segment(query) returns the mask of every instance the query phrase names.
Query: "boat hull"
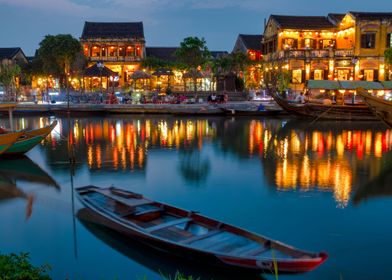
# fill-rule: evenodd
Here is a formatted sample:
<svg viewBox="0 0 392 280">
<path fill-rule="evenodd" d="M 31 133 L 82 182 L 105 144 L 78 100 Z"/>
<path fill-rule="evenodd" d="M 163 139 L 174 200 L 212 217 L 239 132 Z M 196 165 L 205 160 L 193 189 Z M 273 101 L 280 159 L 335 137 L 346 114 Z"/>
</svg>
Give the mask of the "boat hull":
<svg viewBox="0 0 392 280">
<path fill-rule="evenodd" d="M 23 132 L 14 132 L 16 133 L 12 133 L 0 134 L 0 155 L 4 154 L 17 140 L 17 139 L 23 135 Z"/>
<path fill-rule="evenodd" d="M 372 112 L 380 119 L 386 123 L 389 127 L 392 127 L 392 102 L 390 101 L 384 100 L 380 98 L 372 96 L 364 90 L 358 89 L 357 91 L 364 101 L 369 107 Z"/>
<path fill-rule="evenodd" d="M 33 148 L 43 140 L 53 129 L 57 124 L 57 121 L 55 121 L 49 126 L 47 126 L 42 128 L 24 132 L 18 139 L 15 143 L 10 146 L 5 152 L 6 155 L 10 155 L 23 154 L 27 152 Z"/>
<path fill-rule="evenodd" d="M 371 111 L 366 104 L 348 105 L 328 105 L 309 103 L 299 104 L 301 103 L 291 103 L 281 97 L 277 93 L 273 93 L 272 95 L 275 101 L 285 110 L 289 113 L 296 116 L 316 119 L 327 120 L 331 120 L 370 121 L 374 121 L 378 120 Z"/>
</svg>

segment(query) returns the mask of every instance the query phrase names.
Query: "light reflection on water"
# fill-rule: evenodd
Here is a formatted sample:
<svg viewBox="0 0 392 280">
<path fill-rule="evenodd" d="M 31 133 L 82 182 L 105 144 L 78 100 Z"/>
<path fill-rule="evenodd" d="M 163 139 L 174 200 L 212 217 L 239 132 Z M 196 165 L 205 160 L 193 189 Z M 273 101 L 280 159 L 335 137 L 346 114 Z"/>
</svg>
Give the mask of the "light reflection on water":
<svg viewBox="0 0 392 280">
<path fill-rule="evenodd" d="M 353 232 L 358 233 L 356 221 L 340 217 L 336 210 L 353 212 L 352 200 L 366 216 L 376 210 L 366 208 L 366 200 L 379 201 L 373 198 L 391 194 L 382 177 L 387 176 L 392 160 L 392 132 L 379 123 L 358 123 L 318 122 L 311 125 L 306 121 L 274 119 L 230 118 L 178 118 L 167 116 L 122 116 L 102 118 L 60 118 L 59 123 L 46 140 L 38 147 L 27 155 L 35 162 L 28 161 L 29 166 L 20 168 L 17 163 L 15 169 L 21 169 L 17 178 L 6 178 L 5 182 L 14 182 L 12 188 L 5 184 L 0 189 L 0 218 L 2 214 L 1 201 L 12 201 L 9 196 L 1 195 L 1 191 L 12 189 L 14 197 L 23 197 L 23 208 L 27 213 L 29 193 L 38 194 L 29 223 L 36 226 L 53 213 L 41 209 L 61 201 L 64 205 L 70 202 L 68 152 L 68 136 L 75 151 L 75 180 L 77 186 L 85 184 L 132 186 L 134 190 L 164 201 L 189 209 L 198 209 L 215 217 L 260 233 L 269 235 L 306 249 L 332 251 L 331 264 L 297 279 L 327 279 L 321 275 L 333 275 L 325 271 L 333 271 L 336 275 L 343 270 L 340 255 L 333 252 L 341 245 L 327 232 L 317 238 L 304 238 L 288 233 L 285 227 L 296 219 L 295 210 L 304 217 L 313 213 L 344 223 L 352 227 L 339 227 L 331 221 L 325 225 L 320 221 L 319 228 L 327 226 L 351 240 Z M 25 245 L 46 262 L 54 262 L 54 275 L 63 278 L 65 274 L 90 276 L 92 266 L 81 267 L 72 256 L 60 261 L 77 266 L 73 269 L 64 268 L 45 251 L 39 252 Z M 30 175 L 19 175 L 37 164 L 50 182 L 61 185 L 61 194 L 35 186 L 43 181 L 29 182 Z M 16 118 L 16 127 L 23 128 L 43 126 L 51 120 L 46 117 Z M 125 261 L 93 240 L 86 230 L 79 229 L 82 240 L 89 246 L 97 246 L 95 250 L 103 250 L 114 259 Z M 0 243 L 0 249 L 19 250 L 23 240 L 3 233 L 0 239 L 10 241 Z M 155 277 L 149 269 L 133 264 L 125 271 L 110 262 L 110 267 L 126 275 L 134 275 L 138 272 Z M 305 221 L 292 225 L 302 229 L 302 234 L 314 236 L 314 228 Z M 15 227 L 23 233 L 30 225 L 20 221 L 13 221 Z M 20 201 L 12 200 L 16 202 L 6 204 L 8 211 L 18 212 Z M 56 222 L 59 226 L 69 230 L 71 226 L 57 217 Z M 387 233 L 392 230 L 383 223 L 369 226 L 380 227 Z M 284 203 L 294 213 L 288 214 L 279 204 Z M 262 219 L 267 223 L 259 223 L 260 213 L 270 213 Z M 56 242 L 62 242 L 64 237 L 51 237 Z M 357 237 L 359 243 L 368 237 L 364 235 Z M 329 200 L 334 201 L 333 208 L 326 206 Z M 43 203 L 46 197 L 54 201 Z M 101 268 L 101 273 L 107 274 L 107 269 Z M 305 207 L 312 207 L 312 211 L 307 211 Z M 315 217 L 308 216 L 316 224 Z M 37 243 L 40 239 L 32 235 Z M 240 206 L 233 209 L 232 205 Z"/>
</svg>

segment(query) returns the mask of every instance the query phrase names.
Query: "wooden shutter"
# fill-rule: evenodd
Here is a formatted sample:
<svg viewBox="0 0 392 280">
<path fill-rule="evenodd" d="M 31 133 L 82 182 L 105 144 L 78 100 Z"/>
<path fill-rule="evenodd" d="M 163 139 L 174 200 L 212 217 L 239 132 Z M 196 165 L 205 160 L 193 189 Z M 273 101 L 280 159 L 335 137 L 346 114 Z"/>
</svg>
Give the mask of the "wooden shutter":
<svg viewBox="0 0 392 280">
<path fill-rule="evenodd" d="M 387 39 L 386 43 L 386 47 L 388 48 L 392 47 L 391 42 L 391 33 L 389 33 L 388 35 L 387 33 L 387 37 L 386 41 Z"/>
<path fill-rule="evenodd" d="M 313 40 L 312 38 L 312 44 L 311 44 L 313 49 L 317 49 L 317 40 Z"/>
<path fill-rule="evenodd" d="M 329 79 L 328 76 L 329 70 L 324 70 L 323 75 L 323 80 L 328 80 Z"/>
<path fill-rule="evenodd" d="M 373 81 L 378 81 L 379 75 L 378 70 L 374 70 L 373 79 Z"/>
<path fill-rule="evenodd" d="M 361 38 L 360 43 L 361 48 L 366 48 L 366 41 L 367 37 L 366 35 L 368 34 L 361 34 Z"/>
<path fill-rule="evenodd" d="M 298 49 L 298 39 L 294 39 L 293 47 L 294 49 Z"/>
<path fill-rule="evenodd" d="M 362 78 L 360 78 L 360 80 L 364 80 L 365 78 L 364 74 L 364 70 L 360 70 L 360 76 L 361 74 Z"/>
<path fill-rule="evenodd" d="M 304 83 L 306 80 L 306 71 L 305 70 L 301 70 L 302 77 L 300 78 L 302 79 L 301 83 Z"/>
</svg>

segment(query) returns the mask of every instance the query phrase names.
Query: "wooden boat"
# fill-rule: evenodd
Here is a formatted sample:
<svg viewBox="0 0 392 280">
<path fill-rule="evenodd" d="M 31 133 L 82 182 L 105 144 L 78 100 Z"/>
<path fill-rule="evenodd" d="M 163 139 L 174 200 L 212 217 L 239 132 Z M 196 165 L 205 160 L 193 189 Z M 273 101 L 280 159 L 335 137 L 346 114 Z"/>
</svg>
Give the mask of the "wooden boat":
<svg viewBox="0 0 392 280">
<path fill-rule="evenodd" d="M 22 133 L 23 134 L 18 137 L 17 141 L 12 144 L 4 153 L 6 155 L 24 154 L 33 148 L 43 140 L 53 129 L 57 124 L 57 121 L 53 121 L 51 125 L 43 127 L 44 128 L 35 129 L 27 131 L 23 131 Z"/>
<path fill-rule="evenodd" d="M 359 120 L 363 121 L 366 120 L 377 120 L 366 104 L 344 105 L 328 105 L 313 103 L 298 103 L 290 102 L 282 97 L 277 93 L 272 93 L 274 100 L 285 110 L 289 113 L 301 117 L 305 117 L 317 119 L 340 120 L 352 120 L 350 121 Z"/>
<path fill-rule="evenodd" d="M 369 107 L 372 112 L 380 119 L 384 121 L 389 127 L 392 127 L 392 101 L 388 101 L 384 99 L 377 97 L 373 96 L 366 91 L 362 89 L 357 89 L 357 93 L 361 96 L 364 101 Z"/>
<path fill-rule="evenodd" d="M 8 133 L 0 134 L 0 155 L 4 154 L 21 136 L 22 138 L 23 132 L 21 131 L 19 132 L 12 132 Z"/>
<path fill-rule="evenodd" d="M 302 251 L 284 244 L 219 221 L 203 216 L 192 211 L 188 211 L 162 203 L 146 199 L 142 195 L 112 187 L 108 188 L 100 188 L 93 186 L 84 186 L 76 189 L 78 197 L 85 206 L 107 220 L 108 226 L 131 238 L 142 242 L 151 246 L 171 253 L 180 256 L 222 267 L 272 273 L 299 273 L 313 270 L 327 259 L 327 253 L 314 253 Z"/>
</svg>

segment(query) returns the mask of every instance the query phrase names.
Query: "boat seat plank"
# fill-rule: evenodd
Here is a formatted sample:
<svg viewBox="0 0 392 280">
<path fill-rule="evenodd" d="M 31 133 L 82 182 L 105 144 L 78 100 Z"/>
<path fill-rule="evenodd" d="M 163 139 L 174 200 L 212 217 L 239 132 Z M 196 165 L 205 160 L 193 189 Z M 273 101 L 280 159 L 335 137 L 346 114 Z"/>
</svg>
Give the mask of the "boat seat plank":
<svg viewBox="0 0 392 280">
<path fill-rule="evenodd" d="M 208 238 L 222 232 L 222 230 L 212 230 L 207 233 L 202 235 L 200 235 L 194 236 L 185 240 L 182 241 L 183 244 L 191 244 L 193 242 L 204 239 Z"/>
<path fill-rule="evenodd" d="M 258 255 L 267 251 L 271 249 L 271 247 L 266 247 L 260 246 L 262 247 L 256 248 L 256 249 L 243 252 L 239 255 L 242 255 L 253 256 Z"/>
<path fill-rule="evenodd" d="M 148 228 L 146 228 L 146 231 L 150 233 L 158 230 L 173 226 L 188 222 L 192 221 L 192 219 L 190 218 L 179 218 L 181 219 L 177 219 L 167 222 L 168 223 L 159 224 L 155 226 Z"/>
<path fill-rule="evenodd" d="M 130 207 L 135 207 L 150 204 L 152 203 L 152 201 L 145 199 L 139 199 L 135 198 L 125 199 L 121 197 L 113 195 L 109 192 L 104 190 L 93 190 L 96 192 L 106 196 L 114 200 L 124 204 Z"/>
<path fill-rule="evenodd" d="M 248 253 L 246 252 L 251 252 L 255 250 L 260 250 L 258 249 L 263 248 L 262 245 L 256 242 L 250 242 L 244 246 L 238 247 L 229 252 L 230 254 L 235 255 L 245 255 Z"/>
</svg>

